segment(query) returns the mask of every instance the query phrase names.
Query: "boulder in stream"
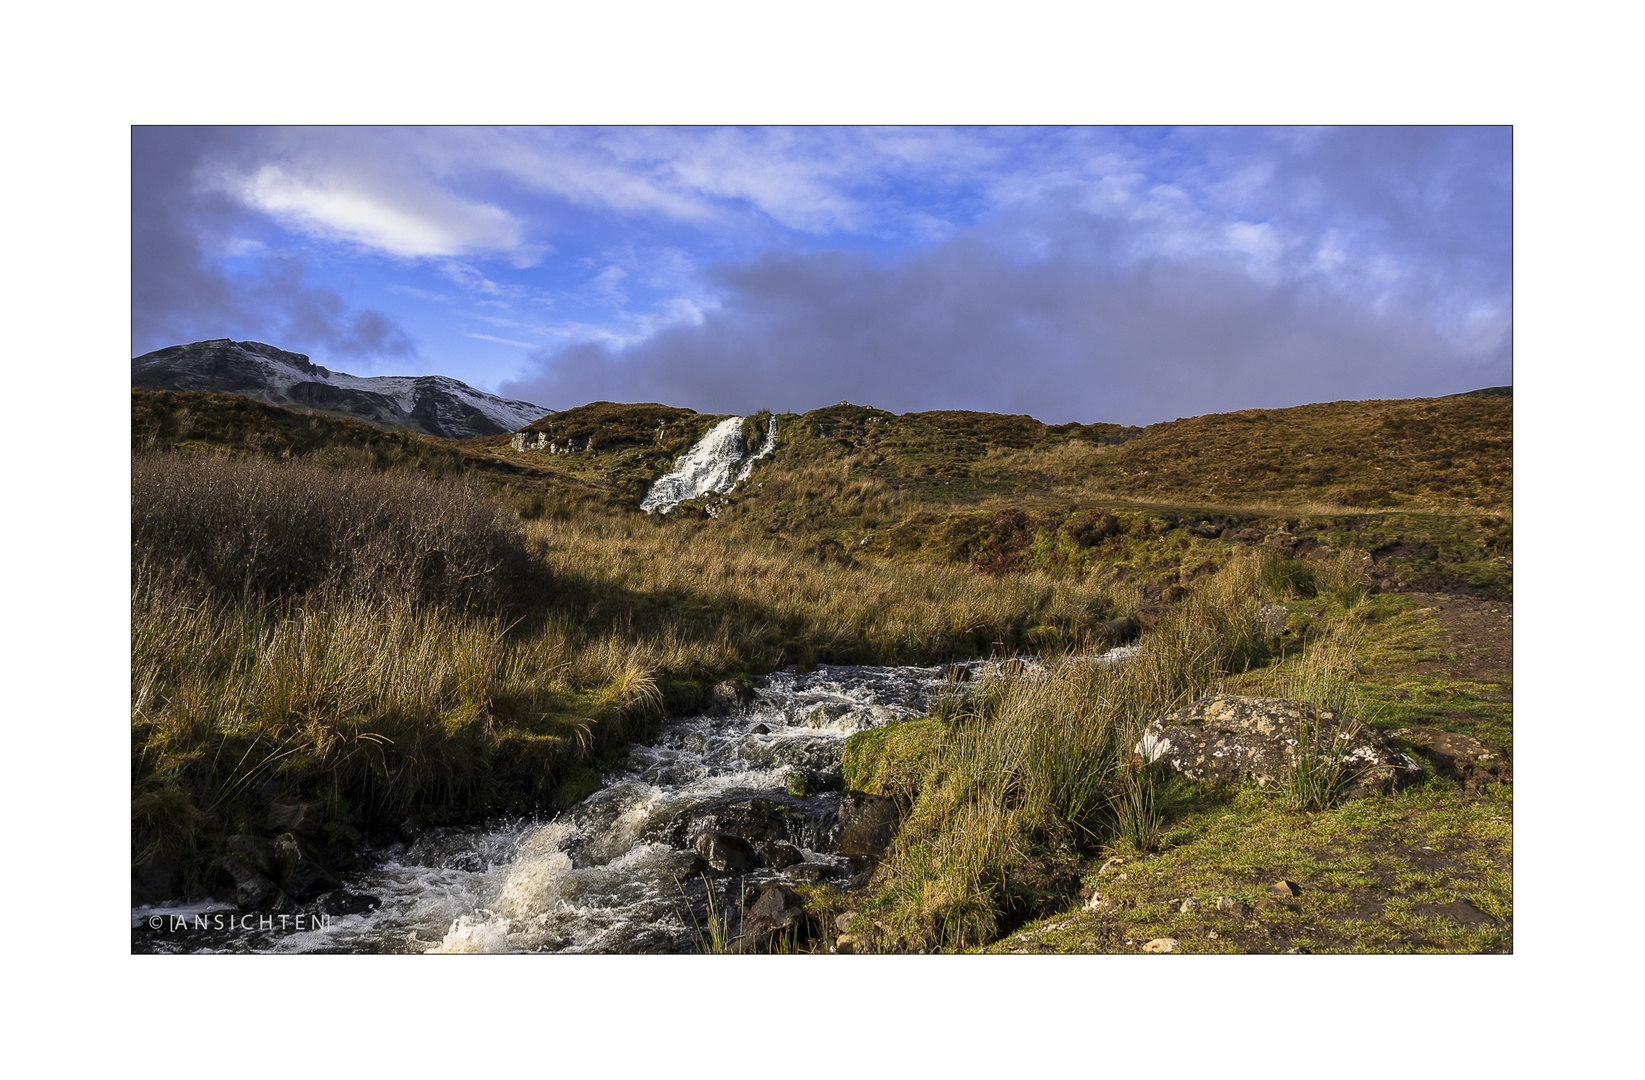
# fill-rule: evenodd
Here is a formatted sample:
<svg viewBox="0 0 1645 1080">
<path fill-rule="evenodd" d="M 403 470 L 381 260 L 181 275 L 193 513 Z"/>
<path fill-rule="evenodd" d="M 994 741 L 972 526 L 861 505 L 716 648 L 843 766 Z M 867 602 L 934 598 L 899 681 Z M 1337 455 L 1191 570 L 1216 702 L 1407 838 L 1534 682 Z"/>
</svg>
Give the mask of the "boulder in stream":
<svg viewBox="0 0 1645 1080">
<path fill-rule="evenodd" d="M 758 853 L 748 841 L 739 836 L 723 832 L 705 830 L 696 834 L 692 840 L 692 847 L 714 870 L 724 873 L 745 874 L 757 868 L 761 861 Z"/>
</svg>

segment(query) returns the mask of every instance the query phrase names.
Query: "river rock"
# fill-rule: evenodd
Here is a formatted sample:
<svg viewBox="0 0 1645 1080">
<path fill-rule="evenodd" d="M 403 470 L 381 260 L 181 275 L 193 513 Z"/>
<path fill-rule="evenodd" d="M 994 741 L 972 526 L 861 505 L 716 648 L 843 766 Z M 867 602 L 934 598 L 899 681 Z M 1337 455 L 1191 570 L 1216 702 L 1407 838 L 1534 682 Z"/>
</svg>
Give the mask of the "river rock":
<svg viewBox="0 0 1645 1080">
<path fill-rule="evenodd" d="M 772 765 L 788 765 L 802 771 L 811 791 L 840 790 L 843 786 L 843 768 L 839 741 L 835 738 L 820 735 L 816 737 L 785 738 L 772 747 L 769 760 Z"/>
<path fill-rule="evenodd" d="M 239 857 L 260 874 L 274 880 L 278 884 L 278 874 L 274 846 L 268 839 L 241 834 L 228 836 L 225 846 L 228 853 Z"/>
<path fill-rule="evenodd" d="M 372 895 L 350 892 L 342 888 L 321 894 L 315 903 L 319 911 L 328 916 L 339 917 L 366 913 L 375 909 L 381 905 L 380 899 Z"/>
<path fill-rule="evenodd" d="M 763 888 L 754 902 L 746 907 L 743 923 L 743 932 L 734 946 L 735 951 L 744 953 L 764 951 L 770 948 L 774 936 L 785 931 L 797 932 L 804 929 L 805 914 L 796 894 L 787 885 L 775 884 Z"/>
<path fill-rule="evenodd" d="M 275 863 L 273 879 L 280 888 L 298 902 L 305 902 L 325 891 L 340 888 L 343 882 L 312 844 L 293 834 L 287 833 L 273 839 Z"/>
<path fill-rule="evenodd" d="M 755 696 L 752 688 L 733 680 L 728 680 L 715 685 L 705 694 L 701 711 L 708 716 L 739 715 L 746 713 Z"/>
<path fill-rule="evenodd" d="M 1319 738 L 1320 745 L 1341 756 L 1346 773 L 1338 795 L 1344 799 L 1389 792 L 1419 779 L 1422 771 L 1414 758 L 1394 748 L 1381 734 L 1352 718 L 1297 700 L 1213 694 L 1150 723 L 1134 751 L 1147 762 L 1163 762 L 1171 769 L 1198 781 L 1236 780 L 1248 777 L 1263 785 L 1281 782 L 1296 759 L 1299 740 Z"/>
<path fill-rule="evenodd" d="M 898 718 L 897 714 L 879 705 L 864 705 L 848 703 L 828 703 L 816 707 L 808 711 L 800 722 L 811 728 L 827 728 L 844 731 L 861 731 L 883 725 Z"/>
<path fill-rule="evenodd" d="M 280 906 L 285 898 L 275 883 L 240 856 L 231 854 L 221 857 L 217 862 L 218 880 L 217 898 L 245 911 Z"/>
<path fill-rule="evenodd" d="M 763 863 L 769 868 L 780 870 L 804 862 L 804 855 L 795 847 L 787 843 L 779 841 L 769 841 L 754 845 Z"/>
<path fill-rule="evenodd" d="M 693 836 L 702 831 L 730 833 L 749 842 L 789 840 L 784 804 L 771 799 L 745 797 L 712 803 L 693 808 L 676 818 L 672 831 L 682 833 L 688 831 Z"/>
<path fill-rule="evenodd" d="M 882 858 L 900 826 L 901 815 L 894 801 L 885 797 L 853 790 L 848 792 L 842 801 L 839 814 L 839 833 L 835 848 L 839 854 L 874 859 Z"/>
<path fill-rule="evenodd" d="M 692 847 L 714 870 L 724 873 L 748 873 L 761 865 L 758 853 L 748 841 L 736 835 L 705 830 L 693 837 Z"/>
<path fill-rule="evenodd" d="M 784 876 L 796 882 L 815 883 L 834 875 L 839 872 L 838 868 L 828 863 L 814 862 L 802 862 L 797 864 L 786 867 L 783 871 Z"/>
<path fill-rule="evenodd" d="M 294 832 L 311 837 L 319 832 L 322 823 L 320 804 L 316 802 L 284 803 L 275 802 L 267 805 L 265 824 L 270 833 Z"/>
</svg>

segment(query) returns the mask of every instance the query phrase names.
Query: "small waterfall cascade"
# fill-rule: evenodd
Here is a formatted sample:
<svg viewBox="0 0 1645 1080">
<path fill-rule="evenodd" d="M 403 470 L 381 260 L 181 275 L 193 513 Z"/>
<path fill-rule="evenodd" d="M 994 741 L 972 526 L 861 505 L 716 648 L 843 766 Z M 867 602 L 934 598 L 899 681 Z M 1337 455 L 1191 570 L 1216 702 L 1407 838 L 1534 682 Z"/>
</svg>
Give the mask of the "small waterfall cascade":
<svg viewBox="0 0 1645 1080">
<path fill-rule="evenodd" d="M 735 416 L 718 423 L 689 451 L 677 460 L 673 469 L 653 483 L 640 503 L 647 513 L 670 510 L 681 502 L 708 494 L 729 492 L 736 484 L 748 477 L 755 462 L 770 455 L 776 447 L 777 428 L 775 415 L 771 417 L 765 438 L 757 450 L 750 452 L 744 442 L 741 431 L 745 417 Z"/>
</svg>

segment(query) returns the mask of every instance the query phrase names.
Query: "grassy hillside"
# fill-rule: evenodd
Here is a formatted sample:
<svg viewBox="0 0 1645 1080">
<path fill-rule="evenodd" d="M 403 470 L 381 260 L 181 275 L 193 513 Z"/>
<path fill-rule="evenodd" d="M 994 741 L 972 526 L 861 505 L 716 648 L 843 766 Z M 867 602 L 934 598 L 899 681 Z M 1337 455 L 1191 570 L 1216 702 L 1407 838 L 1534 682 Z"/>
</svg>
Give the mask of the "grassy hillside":
<svg viewBox="0 0 1645 1080">
<path fill-rule="evenodd" d="M 1311 504 L 1416 511 L 1499 514 L 1511 511 L 1512 397 L 1466 397 L 1331 403 L 1276 410 L 1243 410 L 1152 425 L 1097 471 L 1098 478 L 1117 494 L 1183 502 L 1233 504 L 1261 502 L 1300 506 Z"/>
</svg>

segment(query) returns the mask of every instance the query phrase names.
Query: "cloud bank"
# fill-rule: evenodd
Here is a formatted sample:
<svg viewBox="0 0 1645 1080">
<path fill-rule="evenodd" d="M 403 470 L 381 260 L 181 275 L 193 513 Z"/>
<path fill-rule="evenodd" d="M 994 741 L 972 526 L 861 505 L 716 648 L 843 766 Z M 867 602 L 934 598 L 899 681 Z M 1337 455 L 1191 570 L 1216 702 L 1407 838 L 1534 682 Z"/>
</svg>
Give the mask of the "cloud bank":
<svg viewBox="0 0 1645 1080">
<path fill-rule="evenodd" d="M 1260 144 L 1217 131 L 1183 143 L 1167 183 L 1138 172 L 1034 191 L 981 224 L 906 254 L 789 250 L 716 265 L 706 273 L 720 304 L 691 324 L 674 324 L 637 343 L 583 342 L 535 353 L 536 374 L 505 385 L 505 393 L 561 408 L 595 399 L 654 400 L 715 412 L 816 407 L 845 399 L 898 412 L 949 407 L 1029 413 L 1047 421 L 1151 422 L 1207 412 L 1339 399 L 1438 395 L 1511 382 L 1506 134 L 1421 130 L 1274 133 Z"/>
</svg>

